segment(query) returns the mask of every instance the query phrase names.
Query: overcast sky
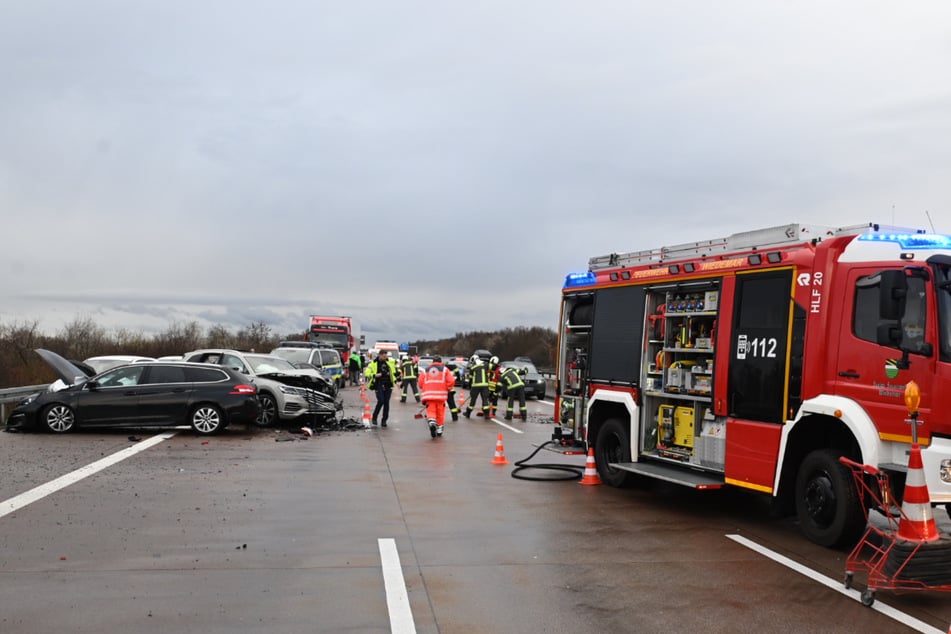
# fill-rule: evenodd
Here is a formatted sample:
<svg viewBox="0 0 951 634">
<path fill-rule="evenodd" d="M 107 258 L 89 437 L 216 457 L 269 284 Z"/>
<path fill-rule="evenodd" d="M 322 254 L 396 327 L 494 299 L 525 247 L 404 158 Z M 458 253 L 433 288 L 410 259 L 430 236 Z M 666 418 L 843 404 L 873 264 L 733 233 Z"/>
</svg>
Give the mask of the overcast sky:
<svg viewBox="0 0 951 634">
<path fill-rule="evenodd" d="M 309 313 L 348 314 L 357 319 L 368 339 L 414 340 L 513 326 L 556 326 L 560 289 L 567 272 L 586 270 L 589 257 L 707 239 L 788 222 L 846 225 L 871 221 L 928 228 L 951 233 L 951 2 L 802 1 L 512 1 L 286 1 L 6 0 L 0 8 L 0 324 L 37 321 L 50 334 L 78 317 L 91 317 L 106 327 L 155 332 L 187 320 L 236 328 L 264 320 L 279 334 L 305 329 Z"/>
</svg>

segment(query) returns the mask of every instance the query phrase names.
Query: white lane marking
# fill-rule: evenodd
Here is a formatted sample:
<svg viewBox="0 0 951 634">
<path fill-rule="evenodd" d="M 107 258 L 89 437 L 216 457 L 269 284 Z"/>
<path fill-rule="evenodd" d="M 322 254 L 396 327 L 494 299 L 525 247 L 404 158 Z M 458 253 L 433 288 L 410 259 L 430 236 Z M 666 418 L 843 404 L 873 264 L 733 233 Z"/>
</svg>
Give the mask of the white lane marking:
<svg viewBox="0 0 951 634">
<path fill-rule="evenodd" d="M 855 588 L 846 589 L 842 581 L 837 581 L 820 574 L 813 570 L 739 535 L 729 534 L 726 537 L 777 562 L 825 586 L 860 602 L 861 592 Z M 871 608 L 919 632 L 934 634 L 945 634 L 944 630 L 935 628 L 876 599 Z"/>
<path fill-rule="evenodd" d="M 500 421 L 493 417 L 491 421 L 516 433 L 522 434 L 525 432 L 509 425 L 501 421 Z"/>
<path fill-rule="evenodd" d="M 545 404 L 553 407 L 554 406 L 554 402 L 552 402 L 545 400 L 538 399 L 537 402 L 539 403 L 543 403 Z"/>
<path fill-rule="evenodd" d="M 7 515 L 100 471 L 174 436 L 178 432 L 169 432 L 154 436 L 104 458 L 71 472 L 0 503 L 0 517 Z"/>
<path fill-rule="evenodd" d="M 395 634 L 415 634 L 416 630 L 407 592 L 397 549 L 393 538 L 379 538 L 378 543 L 380 552 L 391 630 Z"/>
</svg>

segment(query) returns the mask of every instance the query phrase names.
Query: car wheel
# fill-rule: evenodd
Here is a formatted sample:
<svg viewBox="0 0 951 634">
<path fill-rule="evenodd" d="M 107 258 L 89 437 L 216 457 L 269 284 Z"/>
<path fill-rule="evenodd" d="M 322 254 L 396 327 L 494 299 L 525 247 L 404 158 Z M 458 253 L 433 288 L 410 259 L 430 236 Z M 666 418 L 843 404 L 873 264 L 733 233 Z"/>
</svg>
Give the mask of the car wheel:
<svg viewBox="0 0 951 634">
<path fill-rule="evenodd" d="M 540 401 L 545 399 L 546 398 L 546 394 L 545 393 L 541 393 L 541 394 L 537 396 L 537 400 L 539 400 Z"/>
<path fill-rule="evenodd" d="M 264 427 L 268 427 L 274 425 L 277 420 L 277 403 L 273 396 L 267 393 L 259 393 L 260 412 L 257 420 L 257 424 Z"/>
<path fill-rule="evenodd" d="M 71 407 L 63 404 L 53 404 L 44 409 L 42 416 L 42 420 L 45 427 L 48 431 L 55 433 L 67 433 L 71 431 L 75 428 L 75 414 Z"/>
<path fill-rule="evenodd" d="M 202 404 L 195 408 L 192 413 L 190 419 L 191 426 L 196 433 L 200 435 L 212 435 L 221 431 L 224 427 L 224 419 L 221 410 L 217 407 L 211 404 Z"/>
</svg>

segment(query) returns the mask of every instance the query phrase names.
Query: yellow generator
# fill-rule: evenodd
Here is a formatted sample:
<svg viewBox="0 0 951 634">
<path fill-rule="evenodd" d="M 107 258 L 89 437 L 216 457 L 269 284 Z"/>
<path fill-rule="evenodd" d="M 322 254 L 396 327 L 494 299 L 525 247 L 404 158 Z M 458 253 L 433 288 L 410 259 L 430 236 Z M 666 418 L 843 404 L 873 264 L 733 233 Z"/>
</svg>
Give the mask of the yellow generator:
<svg viewBox="0 0 951 634">
<path fill-rule="evenodd" d="M 674 411 L 674 445 L 693 448 L 694 444 L 694 408 L 686 406 L 677 406 Z"/>
</svg>

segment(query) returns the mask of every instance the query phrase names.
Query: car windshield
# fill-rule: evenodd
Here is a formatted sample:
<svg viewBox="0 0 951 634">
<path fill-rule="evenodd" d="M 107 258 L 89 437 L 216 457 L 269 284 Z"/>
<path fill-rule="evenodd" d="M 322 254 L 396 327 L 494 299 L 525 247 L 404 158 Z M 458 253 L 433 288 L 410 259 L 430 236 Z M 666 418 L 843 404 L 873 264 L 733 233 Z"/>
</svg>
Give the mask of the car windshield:
<svg viewBox="0 0 951 634">
<path fill-rule="evenodd" d="M 342 363 L 339 353 L 333 350 L 322 350 L 321 353 L 324 365 L 341 365 Z"/>
<path fill-rule="evenodd" d="M 309 362 L 312 349 L 310 348 L 296 347 L 281 347 L 272 351 L 271 354 L 296 363 Z"/>
<path fill-rule="evenodd" d="M 263 374 L 277 372 L 292 372 L 297 369 L 287 360 L 271 355 L 246 355 L 245 359 L 255 374 Z"/>
<path fill-rule="evenodd" d="M 507 361 L 502 363 L 502 367 L 515 367 L 521 372 L 529 373 L 533 373 L 537 374 L 538 372 L 533 363 L 528 362 L 514 361 Z"/>
<path fill-rule="evenodd" d="M 101 373 L 112 368 L 133 363 L 134 362 L 144 360 L 140 357 L 121 357 L 117 358 L 90 358 L 83 361 L 98 373 Z"/>
</svg>

